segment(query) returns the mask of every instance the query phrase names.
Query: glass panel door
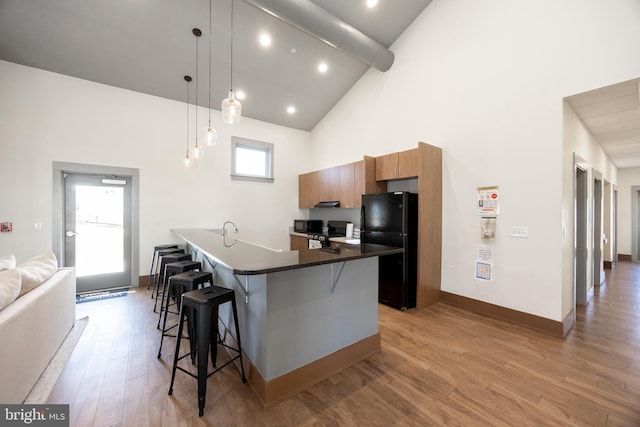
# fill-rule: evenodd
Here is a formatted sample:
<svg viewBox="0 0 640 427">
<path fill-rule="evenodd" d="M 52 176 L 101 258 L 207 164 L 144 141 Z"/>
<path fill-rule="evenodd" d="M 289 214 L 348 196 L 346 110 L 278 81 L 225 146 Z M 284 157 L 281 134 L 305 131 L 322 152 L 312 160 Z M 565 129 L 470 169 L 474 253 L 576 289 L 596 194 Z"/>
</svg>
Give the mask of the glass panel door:
<svg viewBox="0 0 640 427">
<path fill-rule="evenodd" d="M 65 178 L 65 255 L 66 265 L 76 267 L 77 293 L 91 292 L 105 289 L 127 287 L 131 285 L 131 180 L 127 178 L 72 174 L 67 174 Z"/>
</svg>

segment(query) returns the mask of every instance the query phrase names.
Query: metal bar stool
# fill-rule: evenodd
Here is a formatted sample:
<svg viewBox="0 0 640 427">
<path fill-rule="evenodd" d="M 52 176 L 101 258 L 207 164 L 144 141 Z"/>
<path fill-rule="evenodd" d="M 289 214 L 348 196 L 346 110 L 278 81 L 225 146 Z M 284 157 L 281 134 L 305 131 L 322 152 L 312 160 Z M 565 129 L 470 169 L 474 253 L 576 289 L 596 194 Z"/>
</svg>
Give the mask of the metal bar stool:
<svg viewBox="0 0 640 427">
<path fill-rule="evenodd" d="M 154 246 L 148 279 L 147 290 L 149 290 L 152 283 L 155 278 L 155 273 L 154 268 L 157 261 L 158 252 L 162 250 L 173 249 L 177 249 L 179 245 L 175 244 L 164 244 L 162 245 L 158 245 Z"/>
<path fill-rule="evenodd" d="M 165 249 L 158 251 L 157 258 L 155 265 L 155 269 L 153 273 L 153 287 L 151 297 L 152 299 L 155 298 L 157 291 L 160 277 L 163 271 L 160 268 L 162 258 L 168 255 L 177 253 L 184 254 L 185 250 L 180 247 L 175 248 Z"/>
<path fill-rule="evenodd" d="M 199 416 L 203 415 L 205 402 L 207 378 L 234 361 L 240 358 L 240 366 L 242 383 L 246 382 L 243 364 L 235 294 L 234 290 L 216 286 L 205 288 L 187 292 L 182 295 L 181 302 L 175 353 L 170 386 L 168 394 L 172 396 L 176 370 L 178 369 L 198 380 L 198 398 Z M 190 353 L 180 356 L 179 352 L 184 322 L 187 310 L 193 310 L 193 319 L 195 326 L 197 361 L 197 376 L 178 366 L 178 361 L 192 354 Z M 233 348 L 218 340 L 218 310 L 220 305 L 231 301 L 238 348 Z M 218 343 L 238 353 L 235 357 L 232 358 L 221 366 L 216 368 L 217 348 Z M 209 344 L 211 344 L 211 359 L 214 369 L 211 373 L 207 373 Z"/>
<path fill-rule="evenodd" d="M 159 330 L 165 303 L 165 299 L 169 299 L 168 285 L 170 277 L 184 272 L 197 270 L 201 272 L 202 268 L 201 263 L 197 261 L 194 261 L 190 260 L 182 260 L 166 264 L 165 269 L 160 309 L 157 327 Z"/>
<path fill-rule="evenodd" d="M 158 275 L 158 279 L 156 283 L 156 290 L 154 306 L 153 311 L 156 312 L 157 305 L 159 296 L 161 291 L 164 297 L 165 286 L 166 288 L 165 269 L 166 265 L 172 263 L 180 261 L 191 260 L 191 255 L 182 253 L 173 253 L 162 256 L 160 263 L 160 272 Z"/>
<path fill-rule="evenodd" d="M 179 315 L 179 312 L 170 312 L 169 308 L 177 303 L 170 303 L 171 297 L 175 297 L 179 302 L 183 293 L 195 290 L 199 288 L 203 288 L 205 284 L 213 285 L 213 276 L 211 272 L 199 271 L 189 271 L 170 276 L 168 284 L 168 297 L 165 301 L 164 316 L 160 345 L 157 358 L 160 360 L 164 336 L 175 337 L 175 335 L 170 335 L 168 332 L 179 325 L 177 323 L 167 327 L 167 317 L 169 313 Z M 194 317 L 187 313 L 187 322 L 192 353 L 192 363 L 195 363 L 195 335 L 193 331 L 193 322 L 190 320 Z"/>
</svg>

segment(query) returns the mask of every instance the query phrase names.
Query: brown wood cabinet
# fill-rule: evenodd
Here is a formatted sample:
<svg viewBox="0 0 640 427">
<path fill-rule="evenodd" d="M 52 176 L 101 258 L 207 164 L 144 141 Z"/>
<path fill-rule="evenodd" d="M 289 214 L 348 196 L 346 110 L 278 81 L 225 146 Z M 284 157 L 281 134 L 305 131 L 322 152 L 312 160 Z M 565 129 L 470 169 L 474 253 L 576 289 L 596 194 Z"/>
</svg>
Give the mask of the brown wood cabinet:
<svg viewBox="0 0 640 427">
<path fill-rule="evenodd" d="M 338 166 L 299 175 L 299 208 L 313 208 L 319 201 L 340 201 L 340 208 L 360 208 L 362 194 L 378 193 L 385 191 L 385 183 L 375 181 L 376 157 L 364 156 L 363 160 Z"/>
<path fill-rule="evenodd" d="M 376 158 L 369 156 L 364 156 L 363 160 L 354 163 L 354 190 L 355 202 L 353 207 L 358 208 L 362 207 L 362 194 L 374 194 L 384 192 L 386 191 L 386 183 L 376 181 Z"/>
<path fill-rule="evenodd" d="M 420 142 L 417 155 L 419 168 L 418 183 L 418 198 L 419 202 L 418 213 L 419 228 L 418 245 L 418 263 L 417 308 L 424 308 L 439 301 L 441 284 L 442 212 L 442 152 L 441 148 L 433 146 Z"/>
<path fill-rule="evenodd" d="M 376 157 L 376 181 L 382 181 L 394 179 L 401 179 L 405 178 L 418 177 L 420 173 L 420 155 L 419 148 L 398 152 Z"/>
<path fill-rule="evenodd" d="M 290 235 L 290 250 L 294 251 L 295 250 L 299 250 L 308 248 L 308 239 L 304 237 L 294 235 Z"/>
<path fill-rule="evenodd" d="M 355 163 L 350 163 L 338 167 L 339 169 L 339 186 L 338 184 L 339 195 L 338 199 L 340 202 L 340 207 L 347 208 L 352 208 L 356 207 L 355 186 L 354 184 L 355 180 Z"/>
<path fill-rule="evenodd" d="M 299 208 L 312 208 L 320 201 L 319 196 L 319 172 L 311 172 L 299 175 Z"/>
<path fill-rule="evenodd" d="M 319 198 L 320 201 L 335 201 L 339 200 L 340 193 L 339 188 L 339 179 L 340 171 L 339 167 L 332 167 L 318 171 L 319 176 L 318 180 Z"/>
</svg>

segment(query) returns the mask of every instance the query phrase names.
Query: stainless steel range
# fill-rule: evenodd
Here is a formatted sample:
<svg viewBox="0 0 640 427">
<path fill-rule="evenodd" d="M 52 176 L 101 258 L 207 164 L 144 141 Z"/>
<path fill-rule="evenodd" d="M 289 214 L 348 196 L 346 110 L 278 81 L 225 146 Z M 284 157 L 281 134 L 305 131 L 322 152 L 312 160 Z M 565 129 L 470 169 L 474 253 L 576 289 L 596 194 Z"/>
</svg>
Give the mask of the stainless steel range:
<svg viewBox="0 0 640 427">
<path fill-rule="evenodd" d="M 319 249 L 323 247 L 327 247 L 330 245 L 329 238 L 328 234 L 316 233 L 308 233 L 308 249 Z"/>
</svg>

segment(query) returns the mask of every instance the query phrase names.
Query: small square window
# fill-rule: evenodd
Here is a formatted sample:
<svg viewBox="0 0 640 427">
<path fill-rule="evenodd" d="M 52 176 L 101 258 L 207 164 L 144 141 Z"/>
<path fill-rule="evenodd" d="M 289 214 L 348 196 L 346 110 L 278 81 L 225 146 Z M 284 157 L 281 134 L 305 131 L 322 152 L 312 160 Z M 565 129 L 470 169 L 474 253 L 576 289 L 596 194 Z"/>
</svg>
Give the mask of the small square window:
<svg viewBox="0 0 640 427">
<path fill-rule="evenodd" d="M 233 136 L 232 139 L 232 161 L 231 176 L 235 179 L 244 179 L 273 182 L 273 162 L 274 145 L 270 143 L 242 138 Z"/>
</svg>

